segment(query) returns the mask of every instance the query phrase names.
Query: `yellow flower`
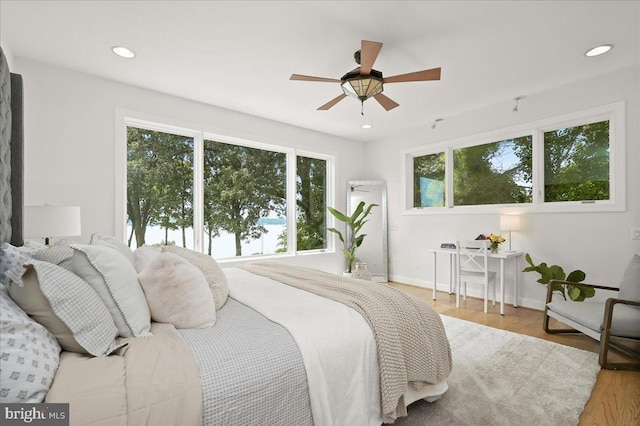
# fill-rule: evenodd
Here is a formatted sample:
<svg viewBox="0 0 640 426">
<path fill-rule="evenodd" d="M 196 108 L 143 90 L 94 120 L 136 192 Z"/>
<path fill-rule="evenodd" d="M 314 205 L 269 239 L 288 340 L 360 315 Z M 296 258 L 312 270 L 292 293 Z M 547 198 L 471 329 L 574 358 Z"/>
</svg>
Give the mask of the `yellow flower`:
<svg viewBox="0 0 640 426">
<path fill-rule="evenodd" d="M 488 239 L 493 243 L 499 243 L 497 244 L 504 242 L 505 240 L 501 235 L 491 233 L 493 234 L 490 234 Z"/>
</svg>

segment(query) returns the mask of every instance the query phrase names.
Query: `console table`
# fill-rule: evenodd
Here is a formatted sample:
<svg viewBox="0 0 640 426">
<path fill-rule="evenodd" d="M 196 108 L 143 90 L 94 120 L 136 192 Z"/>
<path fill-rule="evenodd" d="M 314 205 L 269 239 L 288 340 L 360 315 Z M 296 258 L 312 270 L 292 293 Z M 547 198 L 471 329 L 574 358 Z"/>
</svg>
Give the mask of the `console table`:
<svg viewBox="0 0 640 426">
<path fill-rule="evenodd" d="M 500 314 L 504 316 L 504 310 L 505 294 L 504 287 L 505 265 L 505 261 L 512 261 L 514 269 L 514 281 L 513 285 L 514 301 L 514 307 L 517 307 L 518 277 L 518 263 L 517 259 L 523 255 L 523 251 L 498 251 L 498 253 L 489 253 L 488 258 L 500 259 Z M 447 249 L 439 248 L 427 250 L 433 254 L 433 300 L 436 300 L 436 288 L 437 258 L 438 254 L 443 255 L 447 255 L 449 259 L 449 294 L 453 294 L 453 288 L 456 281 L 456 249 Z"/>
</svg>

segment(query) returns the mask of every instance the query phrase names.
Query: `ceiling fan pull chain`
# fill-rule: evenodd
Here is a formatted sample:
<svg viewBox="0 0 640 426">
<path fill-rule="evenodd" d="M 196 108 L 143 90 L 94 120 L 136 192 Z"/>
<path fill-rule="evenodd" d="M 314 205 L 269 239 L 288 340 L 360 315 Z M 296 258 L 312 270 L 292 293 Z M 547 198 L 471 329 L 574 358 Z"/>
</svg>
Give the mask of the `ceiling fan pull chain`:
<svg viewBox="0 0 640 426">
<path fill-rule="evenodd" d="M 361 101 L 361 115 L 364 116 L 363 106 L 364 102 L 365 101 Z"/>
</svg>

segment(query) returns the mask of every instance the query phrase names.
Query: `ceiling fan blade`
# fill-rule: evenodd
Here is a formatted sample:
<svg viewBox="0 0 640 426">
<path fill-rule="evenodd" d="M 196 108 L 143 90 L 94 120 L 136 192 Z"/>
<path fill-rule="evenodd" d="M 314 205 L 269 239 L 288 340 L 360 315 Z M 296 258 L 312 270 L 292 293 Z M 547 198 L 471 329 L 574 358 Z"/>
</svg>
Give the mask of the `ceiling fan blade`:
<svg viewBox="0 0 640 426">
<path fill-rule="evenodd" d="M 380 103 L 380 104 L 384 109 L 388 111 L 399 106 L 400 105 L 388 97 L 381 93 L 378 94 L 373 97 Z"/>
<path fill-rule="evenodd" d="M 320 107 L 316 109 L 318 110 L 328 110 L 347 96 L 343 93 L 342 94 L 333 99 Z"/>
<path fill-rule="evenodd" d="M 384 78 L 383 81 L 385 83 L 406 82 L 423 81 L 440 80 L 441 74 L 441 67 L 420 71 L 399 75 Z"/>
<path fill-rule="evenodd" d="M 290 78 L 290 80 L 310 81 L 321 82 L 329 82 L 340 83 L 343 81 L 336 79 L 327 78 L 319 77 L 302 75 L 296 74 L 292 74 Z"/>
<path fill-rule="evenodd" d="M 384 43 L 362 40 L 361 44 L 360 65 L 360 73 L 364 75 L 369 75 L 376 59 Z"/>
</svg>

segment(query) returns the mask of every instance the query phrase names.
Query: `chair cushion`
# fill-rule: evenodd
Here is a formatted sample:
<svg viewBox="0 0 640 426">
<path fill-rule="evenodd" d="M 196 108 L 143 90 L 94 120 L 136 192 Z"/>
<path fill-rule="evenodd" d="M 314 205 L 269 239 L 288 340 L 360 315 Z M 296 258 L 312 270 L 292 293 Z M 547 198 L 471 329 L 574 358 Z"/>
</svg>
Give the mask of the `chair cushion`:
<svg viewBox="0 0 640 426">
<path fill-rule="evenodd" d="M 554 301 L 547 304 L 549 309 L 565 317 L 600 333 L 602 332 L 602 325 L 604 317 L 605 303 L 597 302 Z M 640 338 L 640 311 L 631 306 L 620 304 L 615 304 L 613 311 L 613 321 L 611 334 L 615 336 L 626 337 Z"/>
<path fill-rule="evenodd" d="M 630 300 L 640 302 L 640 256 L 636 253 L 631 259 L 625 270 L 622 281 L 620 283 L 619 287 L 620 289 L 618 298 L 626 300 Z"/>
</svg>

